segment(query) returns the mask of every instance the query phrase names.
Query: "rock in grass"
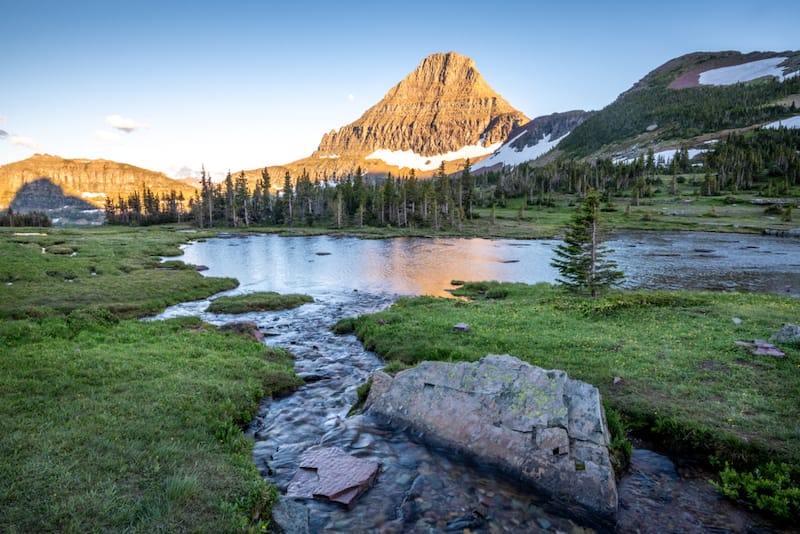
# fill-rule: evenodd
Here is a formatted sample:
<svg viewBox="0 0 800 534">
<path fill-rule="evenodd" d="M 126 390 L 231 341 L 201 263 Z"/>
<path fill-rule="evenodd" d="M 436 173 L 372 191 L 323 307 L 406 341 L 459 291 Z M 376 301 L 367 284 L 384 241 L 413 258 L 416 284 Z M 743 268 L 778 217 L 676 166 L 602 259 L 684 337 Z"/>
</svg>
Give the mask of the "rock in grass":
<svg viewBox="0 0 800 534">
<path fill-rule="evenodd" d="M 792 324 L 786 324 L 777 332 L 770 337 L 769 341 L 779 343 L 800 345 L 800 326 Z"/>
<path fill-rule="evenodd" d="M 775 346 L 762 340 L 754 340 L 754 342 L 740 341 L 742 340 L 734 342 L 738 345 L 747 348 L 753 355 L 764 356 L 771 356 L 783 358 L 786 355 L 782 351 Z"/>
<path fill-rule="evenodd" d="M 453 331 L 456 332 L 467 332 L 471 329 L 467 323 L 460 322 L 462 323 L 458 323 L 453 326 Z"/>
<path fill-rule="evenodd" d="M 589 522 L 613 525 L 618 503 L 615 477 L 608 450 L 610 439 L 598 390 L 594 386 L 568 378 L 564 371 L 541 369 L 508 355 L 489 355 L 477 362 L 466 363 L 423 362 L 416 367 L 398 373 L 394 378 L 380 371 L 373 375 L 373 383 L 366 403 L 367 413 L 382 419 L 392 427 L 407 428 L 424 440 L 458 454 L 465 454 L 479 463 L 495 467 L 529 484 L 532 488 L 557 500 L 571 514 Z"/>
</svg>

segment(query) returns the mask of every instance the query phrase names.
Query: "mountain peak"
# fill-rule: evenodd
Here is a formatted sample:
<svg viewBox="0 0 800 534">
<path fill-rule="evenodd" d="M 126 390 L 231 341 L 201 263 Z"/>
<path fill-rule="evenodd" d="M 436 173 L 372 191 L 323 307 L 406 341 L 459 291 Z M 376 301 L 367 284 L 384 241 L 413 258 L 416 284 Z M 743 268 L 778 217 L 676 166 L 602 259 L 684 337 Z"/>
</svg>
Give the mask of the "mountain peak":
<svg viewBox="0 0 800 534">
<path fill-rule="evenodd" d="M 472 59 L 455 52 L 432 54 L 423 59 L 415 70 L 387 92 L 381 101 L 370 108 L 355 122 L 324 135 L 317 150 L 308 160 L 345 158 L 348 162 L 354 159 L 381 159 L 389 165 L 429 170 L 436 160 L 450 161 L 489 154 L 494 150 L 492 146 L 505 140 L 512 129 L 529 120 L 526 116 L 514 108 L 490 87 L 478 71 Z M 395 158 L 401 152 L 403 161 Z M 423 163 L 415 166 L 417 160 Z"/>
</svg>

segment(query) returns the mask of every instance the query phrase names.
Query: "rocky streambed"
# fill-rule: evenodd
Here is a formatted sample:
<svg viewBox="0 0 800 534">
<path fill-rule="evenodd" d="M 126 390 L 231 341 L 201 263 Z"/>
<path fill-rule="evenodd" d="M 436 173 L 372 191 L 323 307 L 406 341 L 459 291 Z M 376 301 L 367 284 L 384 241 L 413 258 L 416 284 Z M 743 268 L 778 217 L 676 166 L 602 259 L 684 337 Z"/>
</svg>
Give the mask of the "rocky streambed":
<svg viewBox="0 0 800 534">
<path fill-rule="evenodd" d="M 348 508 L 334 503 L 283 497 L 274 514 L 287 532 L 551 532 L 579 533 L 603 530 L 588 520 L 579 523 L 567 516 L 557 503 L 534 493 L 490 467 L 477 464 L 450 451 L 426 446 L 405 431 L 392 431 L 369 415 L 347 416 L 357 397 L 356 388 L 382 367 L 382 360 L 364 348 L 353 335 L 334 335 L 329 328 L 340 318 L 378 311 L 391 304 L 392 296 L 354 291 L 342 292 L 329 291 L 314 295 L 315 302 L 293 310 L 232 316 L 204 313 L 205 303 L 189 303 L 171 308 L 161 317 L 189 314 L 198 315 L 216 325 L 234 321 L 254 321 L 267 336 L 266 343 L 287 348 L 296 356 L 296 371 L 307 383 L 289 396 L 278 399 L 265 399 L 247 433 L 254 439 L 254 461 L 259 471 L 285 495 L 305 451 L 314 446 L 336 446 L 354 457 L 380 463 L 380 471 L 372 486 Z M 631 472 L 618 483 L 619 505 L 617 532 L 745 532 L 760 528 L 759 518 L 749 516 L 718 496 L 703 476 L 682 478 L 670 460 L 650 450 L 635 450 Z"/>
</svg>

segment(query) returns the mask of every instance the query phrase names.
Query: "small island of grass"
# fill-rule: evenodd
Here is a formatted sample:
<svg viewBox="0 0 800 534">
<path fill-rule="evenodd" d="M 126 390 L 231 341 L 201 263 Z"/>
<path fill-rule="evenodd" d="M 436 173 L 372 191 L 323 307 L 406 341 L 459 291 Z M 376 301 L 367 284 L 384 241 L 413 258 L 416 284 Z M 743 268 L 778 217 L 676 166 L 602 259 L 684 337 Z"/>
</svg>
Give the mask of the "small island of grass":
<svg viewBox="0 0 800 534">
<path fill-rule="evenodd" d="M 212 301 L 208 308 L 209 313 L 237 314 L 261 311 L 271 311 L 291 309 L 314 301 L 311 296 L 303 294 L 280 294 L 276 292 L 260 292 L 243 295 L 218 297 Z"/>
</svg>

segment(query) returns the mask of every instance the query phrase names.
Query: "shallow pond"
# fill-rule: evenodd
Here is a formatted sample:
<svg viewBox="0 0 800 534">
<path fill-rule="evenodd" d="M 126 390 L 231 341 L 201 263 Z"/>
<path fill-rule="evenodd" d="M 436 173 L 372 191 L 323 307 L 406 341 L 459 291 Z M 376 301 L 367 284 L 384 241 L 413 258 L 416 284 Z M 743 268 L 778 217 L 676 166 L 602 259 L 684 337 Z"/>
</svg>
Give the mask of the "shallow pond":
<svg viewBox="0 0 800 534">
<path fill-rule="evenodd" d="M 356 398 L 355 389 L 383 364 L 379 358 L 364 349 L 353 336 L 335 336 L 329 327 L 341 318 L 377 311 L 389 305 L 398 295 L 419 294 L 446 295 L 452 279 L 554 282 L 557 273 L 548 265 L 556 242 L 471 239 L 424 239 L 360 240 L 356 238 L 252 236 L 210 240 L 185 246 L 183 261 L 209 266 L 208 275 L 236 277 L 242 285 L 230 294 L 258 291 L 299 292 L 311 294 L 316 301 L 293 310 L 231 316 L 205 313 L 208 300 L 174 306 L 159 316 L 198 315 L 208 322 L 254 321 L 268 337 L 267 344 L 289 348 L 296 356 L 295 370 L 308 383 L 287 398 L 264 400 L 248 433 L 255 439 L 254 462 L 261 473 L 284 493 L 304 449 L 317 444 L 338 446 L 356 456 L 382 463 L 377 483 L 348 510 L 318 501 L 303 501 L 312 532 L 527 532 L 592 532 L 592 525 L 580 525 L 560 515 L 558 508 L 493 472 L 417 443 L 404 433 L 388 431 L 367 416 L 346 417 Z M 800 288 L 800 242 L 754 236 L 632 233 L 614 236 L 609 243 L 630 287 L 706 289 L 757 289 L 797 295 Z M 671 461 L 647 450 L 636 450 L 631 474 L 620 482 L 619 532 L 744 532 L 759 522 L 721 500 L 703 479 L 679 478 Z"/>
<path fill-rule="evenodd" d="M 550 264 L 557 240 L 504 240 L 441 238 L 398 238 L 382 240 L 366 240 L 349 237 L 280 237 L 273 234 L 204 241 L 185 246 L 182 261 L 209 266 L 208 276 L 232 276 L 240 281 L 239 293 L 261 290 L 284 292 L 336 292 L 359 290 L 378 294 L 429 295 L 445 296 L 453 280 L 479 281 L 492 280 L 531 283 L 556 281 L 558 273 Z M 800 296 L 800 240 L 763 236 L 689 232 L 684 233 L 627 232 L 611 234 L 606 244 L 609 258 L 615 260 L 626 275 L 625 287 L 656 289 L 696 289 L 766 291 Z"/>
</svg>

